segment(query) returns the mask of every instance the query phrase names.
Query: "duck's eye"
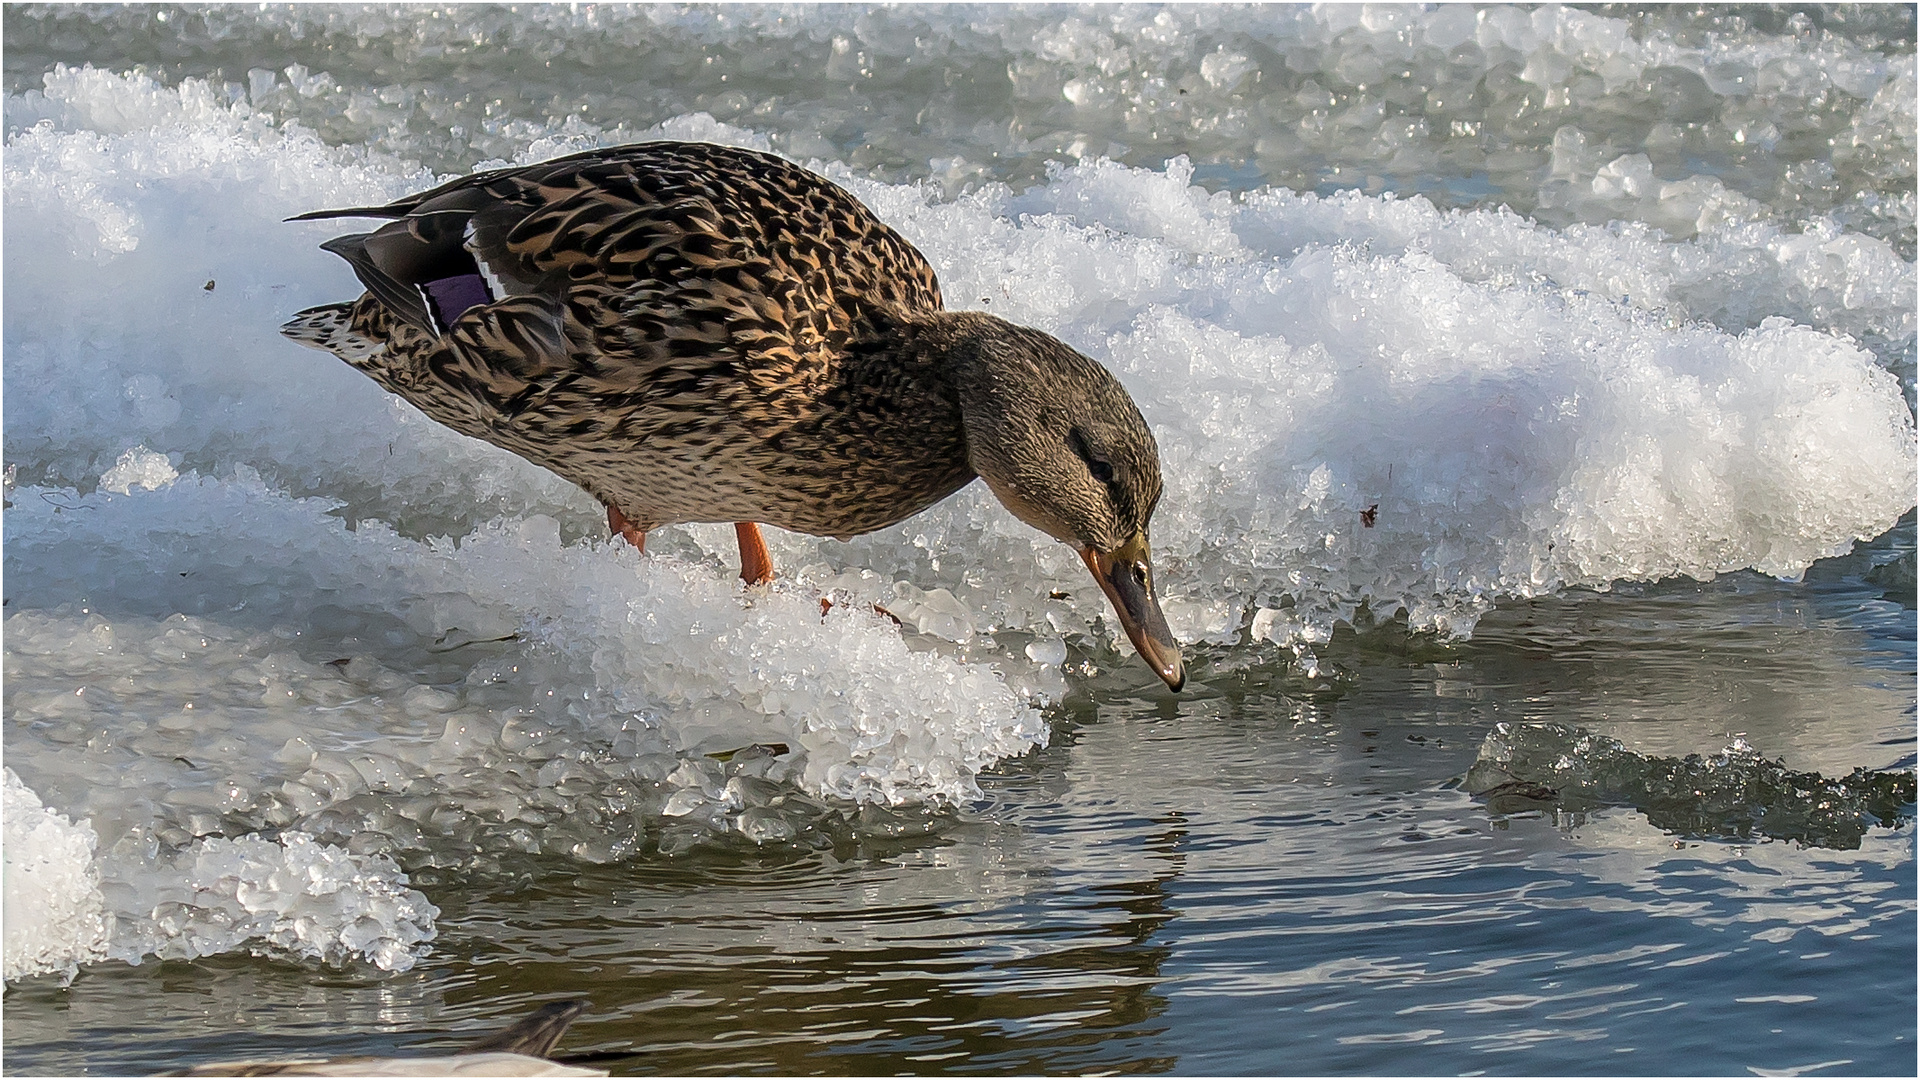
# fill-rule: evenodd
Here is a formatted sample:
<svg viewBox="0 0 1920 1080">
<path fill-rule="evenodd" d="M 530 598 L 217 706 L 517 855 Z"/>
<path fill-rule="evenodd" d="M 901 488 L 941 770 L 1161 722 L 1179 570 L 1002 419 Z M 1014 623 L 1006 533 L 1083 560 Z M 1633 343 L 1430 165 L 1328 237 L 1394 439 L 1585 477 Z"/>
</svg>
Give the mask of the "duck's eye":
<svg viewBox="0 0 1920 1080">
<path fill-rule="evenodd" d="M 1093 449 L 1084 435 L 1077 430 L 1069 432 L 1069 443 L 1072 449 L 1084 462 L 1093 478 L 1102 485 L 1111 485 L 1115 474 L 1111 462 L 1103 455 Z"/>
</svg>

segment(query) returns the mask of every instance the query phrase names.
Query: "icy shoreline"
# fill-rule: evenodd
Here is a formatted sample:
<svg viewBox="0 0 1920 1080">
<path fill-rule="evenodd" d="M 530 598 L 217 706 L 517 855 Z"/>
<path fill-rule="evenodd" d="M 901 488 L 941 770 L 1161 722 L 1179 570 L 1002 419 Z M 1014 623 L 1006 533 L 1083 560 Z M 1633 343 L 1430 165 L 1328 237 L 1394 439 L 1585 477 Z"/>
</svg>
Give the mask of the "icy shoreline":
<svg viewBox="0 0 1920 1080">
<path fill-rule="evenodd" d="M 724 567 L 725 526 L 668 530 L 651 560 L 603 543 L 591 499 L 523 461 L 435 426 L 346 367 L 280 340 L 272 329 L 291 311 L 358 291 L 292 212 L 391 197 L 435 178 L 360 147 L 330 147 L 191 80 L 174 89 L 89 69 L 69 72 L 32 103 L 10 95 L 6 195 L 8 276 L 6 462 L 19 470 L 6 519 L 8 729 L 9 783 L 9 903 L 17 856 L 58 858 L 62 923 L 21 970 L 66 970 L 118 940 L 121 958 L 260 946 L 403 967 L 431 935 L 431 909 L 381 851 L 423 845 L 425 865 L 468 865 L 502 851 L 560 852 L 593 862 L 627 857 L 675 827 L 791 839 L 808 811 L 784 793 L 894 803 L 965 800 L 980 770 L 1046 741 L 1038 702 L 1060 691 L 1066 639 L 1111 639 L 1103 602 L 1069 552 L 1013 520 L 977 486 L 898 527 L 850 542 L 771 536 L 785 585 L 747 597 Z M 1786 577 L 1885 529 L 1914 504 L 1914 418 L 1886 362 L 1912 350 L 1914 270 L 1883 241 L 1845 230 L 1708 222 L 1695 239 L 1671 243 L 1644 226 L 1545 228 L 1503 211 L 1441 212 L 1419 198 L 1206 193 L 1178 158 L 1159 171 L 1085 161 L 1022 193 L 992 184 L 949 200 L 935 185 L 886 185 L 820 164 L 923 249 L 939 270 L 950 307 L 982 309 L 1053 332 L 1110 366 L 1132 390 L 1160 439 L 1168 486 L 1153 532 L 1170 622 L 1189 641 L 1321 642 L 1359 607 L 1460 635 L 1499 599 L 1746 568 Z M 236 922 L 225 898 L 295 870 L 315 886 Z M 694 115 L 647 134 L 768 144 L 765 137 Z M 752 776 L 700 762 L 751 742 L 793 751 Z M 606 134 L 560 125 L 525 144 L 522 161 L 592 145 Z M 515 636 L 522 642 L 471 661 L 458 647 Z M 319 936 L 286 938 L 274 920 L 305 915 Z M 903 617 L 911 635 L 865 612 L 874 601 Z M 823 620 L 816 598 L 835 589 L 844 601 Z M 296 821 L 339 836 L 302 842 Z"/>
</svg>

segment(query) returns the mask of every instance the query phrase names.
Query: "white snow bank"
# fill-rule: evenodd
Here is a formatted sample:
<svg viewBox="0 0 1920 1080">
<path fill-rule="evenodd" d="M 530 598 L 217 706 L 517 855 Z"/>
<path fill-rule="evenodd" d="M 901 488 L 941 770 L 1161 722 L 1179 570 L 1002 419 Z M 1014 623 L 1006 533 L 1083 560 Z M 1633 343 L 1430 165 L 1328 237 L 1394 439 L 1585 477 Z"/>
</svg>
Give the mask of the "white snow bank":
<svg viewBox="0 0 1920 1080">
<path fill-rule="evenodd" d="M 400 721 L 356 691 L 351 662 L 337 676 L 293 657 L 306 636 L 360 612 L 385 613 L 394 625 L 345 645 L 432 648 L 525 634 L 561 655 L 566 699 L 580 737 L 609 739 L 625 725 L 649 730 L 647 750 L 730 749 L 758 741 L 805 750 L 807 788 L 852 799 L 962 798 L 972 793 L 976 770 L 1046 739 L 1038 713 L 991 668 L 909 648 L 894 625 L 861 604 L 843 603 L 822 615 L 819 589 L 796 582 L 749 594 L 729 571 L 662 555 L 642 558 L 623 544 L 563 545 L 555 521 L 539 516 L 491 523 L 455 544 L 408 541 L 375 521 L 349 531 L 324 501 L 288 499 L 253 478 L 224 481 L 190 476 L 161 491 L 124 496 L 19 489 L 7 520 L 7 565 L 32 568 L 8 584 L 13 603 L 27 609 L 7 622 L 6 649 L 22 681 L 43 671 L 52 680 L 114 677 L 199 710 L 173 724 L 189 742 L 173 749 L 197 763 L 245 769 L 296 737 L 319 750 L 329 737 L 355 746 L 376 735 L 417 741 L 393 750 L 425 768 L 447 724 L 469 720 L 496 733 L 517 714 L 511 704 L 468 715 L 461 693 L 360 680 L 425 721 Z M 113 614 L 185 612 L 248 624 L 287 625 L 280 659 L 262 668 L 245 642 L 178 663 L 175 638 L 212 649 L 203 629 L 148 629 L 140 641 L 121 644 L 117 624 L 104 622 L 82 634 L 69 620 L 43 626 L 31 612 L 83 593 L 110 598 Z M 289 680 L 287 708 L 229 723 L 197 696 L 220 691 L 210 675 L 242 687 L 240 702 Z M 9 680 L 16 709 L 39 709 L 26 684 Z M 552 688 L 522 685 L 513 703 L 525 710 Z M 463 673 L 477 687 L 503 676 L 491 666 Z"/>
<path fill-rule="evenodd" d="M 1890 526 L 1915 500 L 1915 429 L 1897 381 L 1853 340 L 1759 312 L 1778 310 L 1911 347 L 1913 268 L 1871 237 L 1789 236 L 1755 225 L 1685 244 L 1663 244 L 1642 228 L 1553 233 L 1503 212 L 1440 213 L 1424 202 L 1257 192 L 1241 200 L 1187 186 L 1183 160 L 1163 174 L 1096 163 L 1058 170 L 1053 183 L 1017 196 L 996 187 L 944 204 L 913 190 L 847 181 L 930 254 L 954 306 L 983 307 L 1058 334 L 1120 373 L 1157 432 L 1168 482 L 1153 532 L 1172 623 L 1181 637 L 1231 641 L 1250 622 L 1277 640 L 1321 640 L 1364 601 L 1379 615 L 1405 608 L 1414 626 L 1464 634 L 1494 600 L 1584 586 L 1751 568 L 1786 577 Z M 972 489 L 894 532 L 932 537 L 931 550 L 992 546 L 985 562 L 1017 580 L 1072 580 L 1060 554 L 1016 534 L 965 535 L 997 513 Z M 1014 626 L 1045 625 L 1031 592 L 991 582 L 953 586 L 960 603 Z M 881 573 L 892 543 L 886 533 L 856 543 Z"/>
<path fill-rule="evenodd" d="M 1424 199 L 1379 200 L 1348 191 L 1324 198 L 1282 190 L 1252 192 L 1231 214 L 1234 228 L 1258 248 L 1279 255 L 1317 246 L 1354 245 L 1377 257 L 1423 251 L 1468 281 L 1490 284 L 1547 284 L 1587 293 L 1659 315 L 1671 322 L 1703 321 L 1730 332 L 1753 328 L 1766 318 L 1780 317 L 1868 342 L 1884 362 L 1912 353 L 1915 333 L 1915 269 L 1881 239 L 1846 231 L 1821 218 L 1799 233 L 1761 222 L 1703 228 L 1695 242 L 1672 243 L 1646 224 L 1615 222 L 1605 226 L 1575 224 L 1563 230 L 1544 228 L 1505 210 L 1442 213 Z"/>
<path fill-rule="evenodd" d="M 1642 226 L 1552 232 L 1502 212 L 1439 213 L 1420 200 L 1207 195 L 1181 160 L 1159 172 L 1085 163 L 1020 196 L 995 185 L 948 203 L 927 188 L 844 179 L 933 258 L 952 306 L 983 308 L 1053 331 L 1121 372 L 1160 434 L 1169 484 L 1154 532 L 1176 632 L 1229 641 L 1258 614 L 1270 634 L 1316 639 L 1360 604 L 1410 611 L 1415 625 L 1464 632 L 1491 601 L 1575 585 L 1752 567 L 1783 576 L 1884 528 L 1913 503 L 1913 426 L 1894 382 L 1840 332 L 1899 351 L 1913 341 L 1912 267 L 1870 236 L 1730 225 L 1692 243 L 1662 243 Z M 253 467 L 279 490 L 342 498 L 347 516 L 385 518 L 404 534 L 465 533 L 500 513 L 552 515 L 568 537 L 602 531 L 590 500 L 542 470 L 431 424 L 346 368 L 272 338 L 271 327 L 291 309 L 358 291 L 343 265 L 309 246 L 333 227 L 279 222 L 295 210 L 391 196 L 429 179 L 265 122 L 191 81 L 172 91 L 139 79 L 82 70 L 49 87 L 79 131 L 48 124 L 16 136 L 6 159 L 10 262 L 38 270 L 11 283 L 15 317 L 7 325 L 9 388 L 7 451 L 25 483 L 92 485 L 136 441 L 205 476 Z M 1069 553 L 1013 521 L 977 488 L 905 524 L 849 545 L 776 536 L 775 555 L 825 578 L 862 566 L 880 573 L 873 598 L 905 606 L 944 588 L 954 610 L 922 624 L 956 640 L 1007 628 L 1070 636 L 1106 614 Z M 725 550 L 726 530 L 693 528 L 666 551 Z M 669 132 L 752 142 L 750 135 L 693 117 Z M 569 150 L 589 138 L 561 124 L 541 146 Z"/>
</svg>

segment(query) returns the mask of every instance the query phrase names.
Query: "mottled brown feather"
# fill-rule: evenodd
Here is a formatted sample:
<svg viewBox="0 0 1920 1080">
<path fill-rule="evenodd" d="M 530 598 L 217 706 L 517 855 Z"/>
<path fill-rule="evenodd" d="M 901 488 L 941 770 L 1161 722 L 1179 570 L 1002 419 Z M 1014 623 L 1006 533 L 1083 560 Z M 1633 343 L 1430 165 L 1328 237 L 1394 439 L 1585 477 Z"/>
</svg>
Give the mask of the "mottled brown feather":
<svg viewBox="0 0 1920 1080">
<path fill-rule="evenodd" d="M 378 357 L 349 361 L 448 426 L 519 453 L 579 484 L 644 527 L 694 520 L 755 520 L 815 534 L 850 535 L 885 526 L 934 502 L 971 479 L 950 386 L 875 379 L 848 366 L 847 345 L 879 336 L 873 313 L 895 307 L 894 320 L 943 309 L 936 276 L 923 257 L 843 189 L 780 158 L 745 150 L 695 144 L 657 143 L 581 154 L 531 167 L 478 174 L 379 208 L 382 217 L 424 216 L 450 206 L 474 215 L 474 253 L 520 282 L 554 284 L 466 312 L 442 339 L 404 323 L 369 293 L 351 307 L 352 334 L 387 346 Z M 867 405 L 886 409 L 898 422 L 849 417 L 842 404 L 857 385 Z"/>
</svg>

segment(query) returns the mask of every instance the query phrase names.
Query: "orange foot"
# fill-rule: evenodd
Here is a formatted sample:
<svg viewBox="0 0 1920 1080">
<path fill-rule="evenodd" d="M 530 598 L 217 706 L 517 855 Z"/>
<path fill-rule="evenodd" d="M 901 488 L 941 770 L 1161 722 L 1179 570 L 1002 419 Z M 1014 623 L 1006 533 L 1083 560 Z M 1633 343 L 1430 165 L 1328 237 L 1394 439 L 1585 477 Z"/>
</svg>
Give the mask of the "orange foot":
<svg viewBox="0 0 1920 1080">
<path fill-rule="evenodd" d="M 609 527 L 614 534 L 624 538 L 639 551 L 644 554 L 647 530 L 634 525 L 614 506 L 607 504 L 607 515 Z"/>
<path fill-rule="evenodd" d="M 740 578 L 750 586 L 767 584 L 773 580 L 774 571 L 770 553 L 756 523 L 750 522 L 738 522 L 735 526 L 741 557 Z"/>
<path fill-rule="evenodd" d="M 741 554 L 741 579 L 750 585 L 762 585 L 772 581 L 774 573 L 770 552 L 756 524 L 751 522 L 736 523 L 736 534 Z M 609 527 L 614 534 L 622 537 L 643 554 L 648 530 L 634 524 L 610 503 L 606 508 Z"/>
</svg>

